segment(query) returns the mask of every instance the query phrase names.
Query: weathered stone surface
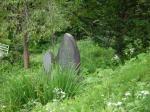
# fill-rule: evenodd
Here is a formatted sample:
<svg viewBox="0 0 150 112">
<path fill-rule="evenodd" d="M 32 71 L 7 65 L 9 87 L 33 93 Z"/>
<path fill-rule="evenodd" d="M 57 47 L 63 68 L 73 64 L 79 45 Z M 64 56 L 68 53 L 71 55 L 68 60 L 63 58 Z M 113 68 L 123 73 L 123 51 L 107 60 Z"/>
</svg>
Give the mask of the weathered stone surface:
<svg viewBox="0 0 150 112">
<path fill-rule="evenodd" d="M 43 65 L 46 73 L 49 73 L 51 71 L 53 60 L 53 54 L 52 53 L 48 51 L 48 52 L 45 53 L 43 57 Z"/>
<path fill-rule="evenodd" d="M 64 37 L 58 52 L 57 57 L 58 62 L 61 66 L 62 67 L 66 67 L 64 68 L 68 67 L 67 68 L 71 67 L 75 67 L 77 69 L 80 65 L 80 54 L 76 43 L 74 38 L 71 34 L 67 33 L 64 35 Z"/>
<path fill-rule="evenodd" d="M 1 60 L 4 56 L 3 50 L 2 52 L 0 49 L 0 58 Z"/>
</svg>

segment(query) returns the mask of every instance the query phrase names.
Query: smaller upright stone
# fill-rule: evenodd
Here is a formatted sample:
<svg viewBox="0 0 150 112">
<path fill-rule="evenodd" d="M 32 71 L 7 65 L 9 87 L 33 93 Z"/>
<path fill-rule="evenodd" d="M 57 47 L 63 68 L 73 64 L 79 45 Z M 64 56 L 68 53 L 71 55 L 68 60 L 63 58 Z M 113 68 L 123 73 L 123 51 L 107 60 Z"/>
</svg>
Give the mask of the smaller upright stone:
<svg viewBox="0 0 150 112">
<path fill-rule="evenodd" d="M 1 60 L 4 56 L 3 50 L 2 52 L 0 49 L 0 58 Z"/>
<path fill-rule="evenodd" d="M 45 72 L 48 73 L 50 72 L 52 68 L 53 58 L 53 54 L 52 53 L 48 51 L 48 52 L 45 53 L 43 57 L 43 64 Z"/>
</svg>

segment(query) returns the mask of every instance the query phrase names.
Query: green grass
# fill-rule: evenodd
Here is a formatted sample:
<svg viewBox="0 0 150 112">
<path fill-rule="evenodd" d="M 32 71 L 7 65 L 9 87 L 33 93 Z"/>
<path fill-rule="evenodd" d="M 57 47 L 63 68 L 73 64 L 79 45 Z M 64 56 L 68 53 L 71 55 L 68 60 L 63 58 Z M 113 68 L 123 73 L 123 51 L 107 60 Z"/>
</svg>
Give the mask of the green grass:
<svg viewBox="0 0 150 112">
<path fill-rule="evenodd" d="M 50 110 L 56 112 L 149 112 L 150 110 L 150 68 L 150 54 L 142 54 L 138 56 L 138 59 L 132 59 L 129 61 L 123 66 L 118 67 L 115 71 L 114 71 L 110 69 L 102 70 L 104 69 L 98 69 L 93 75 L 93 77 L 89 77 L 86 79 L 87 85 L 83 91 L 83 93 L 75 97 L 75 99 L 67 99 L 62 102 L 54 103 L 50 102 L 45 106 L 43 106 L 39 104 L 37 106 L 33 111 L 34 112 L 47 112 L 47 110 Z"/>
<path fill-rule="evenodd" d="M 93 42 L 89 40 L 83 40 L 78 42 L 78 46 L 80 51 L 81 61 L 81 68 L 83 72 L 87 72 L 87 74 L 95 72 L 96 69 L 99 68 L 109 68 L 113 66 L 112 59 L 114 55 L 114 50 L 110 48 L 104 48 L 100 47 Z"/>
<path fill-rule="evenodd" d="M 53 70 L 48 74 L 43 73 L 42 60 L 42 54 L 33 54 L 31 57 L 31 68 L 27 70 L 24 70 L 21 64 L 11 65 L 8 63 L 3 61 L 0 67 L 0 111 L 5 112 L 27 112 L 31 111 L 36 112 L 45 112 L 49 111 L 58 112 L 149 112 L 150 103 L 150 94 L 149 96 L 150 88 L 150 54 L 141 54 L 127 62 L 122 66 L 115 67 L 115 71 L 110 67 L 114 68 L 114 60 L 112 60 L 114 56 L 114 51 L 110 48 L 101 48 L 96 45 L 91 41 L 87 40 L 79 41 L 78 44 L 80 50 L 81 56 L 81 64 L 80 75 L 75 71 L 71 69 L 67 70 L 63 70 L 58 66 L 53 66 Z M 57 47 L 54 48 L 54 53 L 57 54 Z"/>
<path fill-rule="evenodd" d="M 79 78 L 80 76 L 77 75 L 76 72 L 71 69 L 67 70 L 63 70 L 59 67 L 57 66 L 52 70 L 51 74 L 46 74 L 41 71 L 43 70 L 39 70 L 37 74 L 27 74 L 30 72 L 26 72 L 25 75 L 23 72 L 18 75 L 14 75 L 12 76 L 6 81 L 2 85 L 1 99 L 1 111 L 8 112 L 14 112 L 24 109 L 30 111 L 31 108 L 38 102 L 42 103 L 40 104 L 45 104 L 55 99 L 56 100 L 63 100 L 64 98 L 73 97 L 78 92 L 79 88 L 81 85 Z M 62 90 L 57 92 L 60 92 L 58 93 L 54 93 L 55 88 L 56 89 Z M 2 108 L 2 107 L 6 107 L 4 108 Z"/>
</svg>

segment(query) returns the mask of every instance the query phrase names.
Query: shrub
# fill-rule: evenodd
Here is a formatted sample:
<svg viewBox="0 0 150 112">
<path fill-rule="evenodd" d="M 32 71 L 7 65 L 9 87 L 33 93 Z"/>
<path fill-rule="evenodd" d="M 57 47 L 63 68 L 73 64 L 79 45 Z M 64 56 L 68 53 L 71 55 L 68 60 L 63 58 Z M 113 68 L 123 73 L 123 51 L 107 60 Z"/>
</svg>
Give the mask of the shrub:
<svg viewBox="0 0 150 112">
<path fill-rule="evenodd" d="M 84 72 L 85 70 L 89 72 L 90 72 L 90 73 L 95 71 L 97 67 L 98 68 L 108 68 L 112 66 L 112 59 L 114 55 L 114 50 L 110 48 L 102 48 L 97 45 L 91 41 L 89 40 L 85 40 L 83 41 L 79 41 L 78 44 L 80 52 L 81 58 L 81 68 Z"/>
</svg>

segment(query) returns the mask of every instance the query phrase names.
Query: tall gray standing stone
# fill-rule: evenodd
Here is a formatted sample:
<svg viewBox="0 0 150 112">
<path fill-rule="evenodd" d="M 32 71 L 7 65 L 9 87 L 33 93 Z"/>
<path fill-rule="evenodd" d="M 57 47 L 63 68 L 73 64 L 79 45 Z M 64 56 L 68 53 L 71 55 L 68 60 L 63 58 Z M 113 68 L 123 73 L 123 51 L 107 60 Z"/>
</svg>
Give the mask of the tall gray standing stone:
<svg viewBox="0 0 150 112">
<path fill-rule="evenodd" d="M 52 53 L 48 51 L 48 52 L 45 53 L 43 57 L 43 64 L 45 72 L 48 73 L 50 72 L 52 67 L 53 59 L 54 58 Z"/>
<path fill-rule="evenodd" d="M 63 40 L 59 49 L 57 56 L 58 63 L 59 63 L 61 67 L 66 68 L 74 67 L 76 70 L 80 65 L 80 55 L 79 50 L 76 43 L 74 37 L 70 34 L 68 33 L 67 32 L 64 36 Z"/>
</svg>

